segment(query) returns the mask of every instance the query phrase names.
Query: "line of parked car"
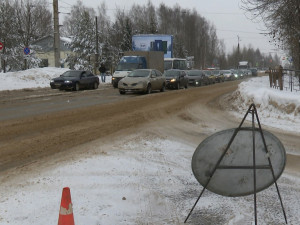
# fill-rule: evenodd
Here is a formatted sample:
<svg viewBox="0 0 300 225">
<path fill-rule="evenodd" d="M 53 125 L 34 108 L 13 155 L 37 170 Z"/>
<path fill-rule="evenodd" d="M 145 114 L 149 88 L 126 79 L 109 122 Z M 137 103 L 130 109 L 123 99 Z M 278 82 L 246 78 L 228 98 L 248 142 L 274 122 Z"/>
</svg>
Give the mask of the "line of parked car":
<svg viewBox="0 0 300 225">
<path fill-rule="evenodd" d="M 158 90 L 162 92 L 167 88 L 172 89 L 188 88 L 188 86 L 200 86 L 209 85 L 226 81 L 241 79 L 249 75 L 251 75 L 251 71 L 247 72 L 240 70 L 200 70 L 196 69 L 190 70 L 184 70 L 174 69 L 166 70 L 163 74 L 159 71 L 155 69 L 138 69 L 131 72 L 125 77 L 118 82 L 118 87 L 120 94 L 124 94 L 127 92 L 140 92 L 149 94 L 154 90 Z"/>
<path fill-rule="evenodd" d="M 155 69 L 138 69 L 131 72 L 125 77 L 120 80 L 118 84 L 119 93 L 124 94 L 127 92 L 140 92 L 150 94 L 153 90 L 157 90 L 164 92 L 166 88 L 173 89 L 188 88 L 188 86 L 200 86 L 209 85 L 222 82 L 244 78 L 254 74 L 249 70 L 200 70 L 196 69 L 190 70 L 184 70 L 174 69 L 166 70 L 163 74 L 159 71 Z M 77 91 L 81 89 L 97 89 L 99 84 L 99 78 L 89 71 L 75 70 L 71 70 L 64 73 L 59 77 L 55 78 L 50 81 L 50 85 L 52 89 L 69 90 L 73 90 Z"/>
</svg>

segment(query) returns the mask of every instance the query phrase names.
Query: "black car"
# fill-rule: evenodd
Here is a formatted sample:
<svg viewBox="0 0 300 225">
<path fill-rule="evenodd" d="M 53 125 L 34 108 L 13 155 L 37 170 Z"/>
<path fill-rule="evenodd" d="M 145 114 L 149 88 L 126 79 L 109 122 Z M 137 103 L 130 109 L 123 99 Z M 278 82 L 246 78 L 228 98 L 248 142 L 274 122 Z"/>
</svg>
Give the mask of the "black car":
<svg viewBox="0 0 300 225">
<path fill-rule="evenodd" d="M 164 74 L 166 78 L 166 87 L 172 89 L 188 88 L 188 78 L 186 72 L 183 70 L 175 69 L 165 70 Z"/>
<path fill-rule="evenodd" d="M 210 80 L 209 79 L 202 70 L 190 70 L 188 71 L 187 72 L 189 81 L 189 85 L 194 86 L 199 86 L 206 85 L 210 84 Z"/>
<path fill-rule="evenodd" d="M 258 73 L 257 68 L 250 68 L 251 74 L 253 76 L 257 76 Z"/>
<path fill-rule="evenodd" d="M 78 91 L 81 89 L 97 89 L 99 84 L 99 80 L 98 76 L 96 76 L 89 71 L 81 70 L 69 70 L 71 71 L 67 71 L 58 77 L 53 79 L 50 81 L 50 85 L 52 89 L 69 90 L 73 90 Z"/>
</svg>

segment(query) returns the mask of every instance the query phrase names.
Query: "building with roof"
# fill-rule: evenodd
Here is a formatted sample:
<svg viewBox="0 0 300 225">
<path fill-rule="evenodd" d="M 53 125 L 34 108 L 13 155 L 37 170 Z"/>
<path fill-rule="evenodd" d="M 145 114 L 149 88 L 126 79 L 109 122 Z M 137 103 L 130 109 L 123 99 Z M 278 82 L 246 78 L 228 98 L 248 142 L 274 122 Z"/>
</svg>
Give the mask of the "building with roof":
<svg viewBox="0 0 300 225">
<path fill-rule="evenodd" d="M 55 67 L 54 46 L 54 37 L 50 35 L 33 42 L 31 45 L 35 52 L 36 57 L 42 60 L 40 64 L 40 67 Z M 71 50 L 67 45 L 71 40 L 70 38 L 62 37 L 60 39 L 60 51 L 61 67 L 68 67 L 68 66 L 65 62 L 65 60 L 69 54 L 74 54 Z"/>
</svg>

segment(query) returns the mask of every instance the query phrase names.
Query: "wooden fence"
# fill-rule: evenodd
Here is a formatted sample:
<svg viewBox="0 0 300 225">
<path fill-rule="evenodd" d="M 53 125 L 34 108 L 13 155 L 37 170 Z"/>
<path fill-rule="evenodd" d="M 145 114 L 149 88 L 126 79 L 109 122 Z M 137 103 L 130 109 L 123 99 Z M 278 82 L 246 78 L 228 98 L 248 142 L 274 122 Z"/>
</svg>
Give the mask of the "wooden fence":
<svg viewBox="0 0 300 225">
<path fill-rule="evenodd" d="M 276 66 L 275 69 L 271 69 L 271 67 L 268 71 L 264 72 L 269 74 L 269 80 L 271 89 L 272 88 L 276 88 L 282 90 L 283 90 L 284 87 L 287 91 L 289 88 L 292 92 L 293 90 L 297 91 L 300 91 L 300 72 L 299 70 L 289 69 L 283 69 L 282 66 Z M 286 86 L 283 85 L 285 84 Z"/>
<path fill-rule="evenodd" d="M 276 66 L 275 69 L 271 69 L 271 68 L 267 71 L 265 72 L 269 74 L 270 87 L 275 88 L 280 88 L 278 89 L 283 90 L 283 85 L 284 81 L 283 76 L 283 70 L 282 66 Z"/>
</svg>

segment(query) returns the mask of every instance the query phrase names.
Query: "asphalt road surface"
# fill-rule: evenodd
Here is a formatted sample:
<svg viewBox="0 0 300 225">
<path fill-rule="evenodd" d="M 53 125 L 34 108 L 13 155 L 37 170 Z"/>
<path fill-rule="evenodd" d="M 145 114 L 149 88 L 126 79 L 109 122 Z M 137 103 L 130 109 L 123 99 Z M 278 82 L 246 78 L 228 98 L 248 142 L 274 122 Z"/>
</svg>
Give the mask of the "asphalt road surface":
<svg viewBox="0 0 300 225">
<path fill-rule="evenodd" d="M 72 148 L 105 137 L 107 141 L 113 141 L 131 133 L 135 133 L 139 129 L 147 129 L 156 127 L 177 137 L 188 142 L 199 143 L 199 137 L 204 138 L 215 131 L 236 127 L 240 123 L 239 119 L 233 118 L 227 111 L 230 103 L 224 102 L 222 97 L 236 90 L 239 81 L 233 81 L 202 87 L 168 91 L 163 93 L 157 92 L 147 95 L 133 94 L 119 95 L 118 90 L 108 86 L 101 86 L 96 90 L 88 90 L 76 92 L 65 92 L 48 88 L 38 89 L 28 89 L 17 91 L 2 91 L 0 102 L 0 174 L 9 169 L 18 168 L 62 152 L 67 156 L 76 154 Z M 300 146 L 300 138 L 296 135 L 282 132 L 275 130 L 275 134 L 280 138 L 284 145 L 295 146 Z M 300 172 L 298 163 L 299 157 L 288 155 L 287 169 L 293 172 Z M 193 124 L 200 121 L 207 132 L 203 133 L 197 131 Z"/>
</svg>

